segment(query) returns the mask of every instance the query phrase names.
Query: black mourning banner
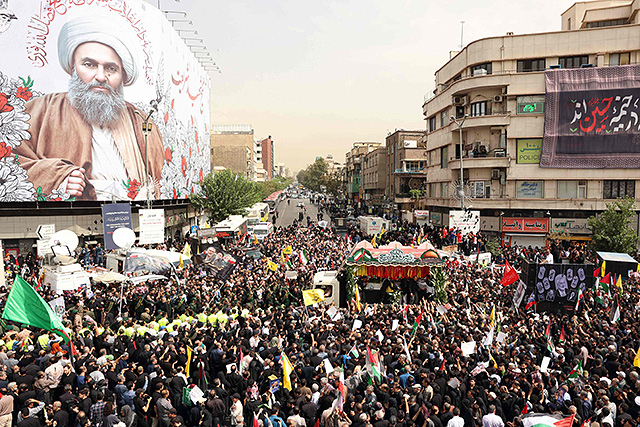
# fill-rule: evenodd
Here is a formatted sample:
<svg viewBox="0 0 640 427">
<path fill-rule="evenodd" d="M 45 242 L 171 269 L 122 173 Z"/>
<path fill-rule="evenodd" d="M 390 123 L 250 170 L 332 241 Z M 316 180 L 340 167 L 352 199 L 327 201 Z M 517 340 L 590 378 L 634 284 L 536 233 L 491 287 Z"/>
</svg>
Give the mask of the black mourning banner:
<svg viewBox="0 0 640 427">
<path fill-rule="evenodd" d="M 522 276 L 527 286 L 526 296 L 533 292 L 539 308 L 544 309 L 548 308 L 555 309 L 563 308 L 573 312 L 580 288 L 583 292 L 588 288 L 592 288 L 594 264 L 540 264 L 524 262 Z"/>
<path fill-rule="evenodd" d="M 640 65 L 562 70 L 550 70 L 546 72 L 545 127 L 540 166 L 559 168 L 640 168 Z"/>
</svg>

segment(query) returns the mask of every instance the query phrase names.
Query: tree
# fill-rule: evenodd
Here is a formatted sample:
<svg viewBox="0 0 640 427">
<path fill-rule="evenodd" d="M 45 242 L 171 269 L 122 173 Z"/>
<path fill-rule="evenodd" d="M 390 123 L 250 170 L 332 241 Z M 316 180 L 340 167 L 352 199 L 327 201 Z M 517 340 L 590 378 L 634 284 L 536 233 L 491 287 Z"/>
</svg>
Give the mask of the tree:
<svg viewBox="0 0 640 427">
<path fill-rule="evenodd" d="M 287 188 L 293 181 L 292 179 L 279 176 L 267 181 L 257 183 L 257 184 L 261 194 L 261 200 L 263 200 L 273 193 L 277 191 L 281 191 Z"/>
<path fill-rule="evenodd" d="M 225 170 L 217 173 L 207 175 L 202 182 L 202 192 L 199 194 L 194 194 L 190 196 L 190 201 L 196 208 L 205 210 L 214 223 L 220 222 L 230 215 L 244 215 L 247 208 L 258 202 L 263 200 L 259 187 L 255 183 L 250 181 L 245 177 L 229 170 Z"/>
<path fill-rule="evenodd" d="M 328 172 L 328 165 L 322 157 L 317 157 L 315 162 L 299 172 L 296 179 L 305 187 L 316 192 L 321 192 L 324 188 L 328 194 L 338 195 L 341 185 L 341 178 Z"/>
<path fill-rule="evenodd" d="M 629 196 L 606 204 L 606 210 L 597 216 L 593 216 L 588 219 L 588 224 L 592 232 L 592 248 L 597 251 L 615 252 L 622 253 L 630 253 L 637 250 L 637 237 L 635 231 L 629 226 L 631 217 L 635 215 L 635 200 Z"/>
</svg>

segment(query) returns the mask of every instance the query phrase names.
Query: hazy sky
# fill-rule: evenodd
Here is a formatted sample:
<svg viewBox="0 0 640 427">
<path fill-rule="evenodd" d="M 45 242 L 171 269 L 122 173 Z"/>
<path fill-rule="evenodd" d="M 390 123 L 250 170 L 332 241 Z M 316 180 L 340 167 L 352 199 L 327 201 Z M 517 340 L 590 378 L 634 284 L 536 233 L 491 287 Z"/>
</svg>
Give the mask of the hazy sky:
<svg viewBox="0 0 640 427">
<path fill-rule="evenodd" d="M 483 37 L 502 35 L 511 30 L 517 34 L 560 30 L 560 14 L 574 3 L 570 0 L 499 1 L 369 0 L 318 0 L 312 1 L 252 0 L 213 1 L 209 0 L 160 0 L 164 10 L 185 10 L 223 72 L 212 74 L 212 124 L 252 124 L 256 137 L 273 136 L 276 162 L 283 162 L 294 171 L 303 168 L 317 157 L 329 154 L 344 163 L 344 155 L 355 141 L 384 141 L 388 132 L 397 129 L 425 129 L 422 108 L 424 95 L 434 88 L 434 72 L 445 63 L 451 50 L 458 50 L 460 42 L 460 21 L 464 21 L 464 44 Z M 184 24 L 175 24 L 177 28 L 189 28 Z"/>
</svg>

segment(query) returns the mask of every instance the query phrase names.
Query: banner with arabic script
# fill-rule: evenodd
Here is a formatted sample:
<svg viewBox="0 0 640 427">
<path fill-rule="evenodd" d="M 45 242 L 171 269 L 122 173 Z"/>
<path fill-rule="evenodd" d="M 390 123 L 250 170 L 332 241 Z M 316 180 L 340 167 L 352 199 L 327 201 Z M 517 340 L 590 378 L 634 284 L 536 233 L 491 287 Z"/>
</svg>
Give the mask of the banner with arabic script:
<svg viewBox="0 0 640 427">
<path fill-rule="evenodd" d="M 0 26 L 0 128 L 0 202 L 45 201 L 178 199 L 200 190 L 200 182 L 210 170 L 209 109 L 210 80 L 206 71 L 160 10 L 142 0 L 9 0 L 2 9 L 9 17 L 6 24 Z"/>
<path fill-rule="evenodd" d="M 549 70 L 545 72 L 546 85 L 545 128 L 540 166 L 558 168 L 640 168 L 640 66 L 636 65 L 627 66 L 601 67 L 560 70 Z"/>
</svg>

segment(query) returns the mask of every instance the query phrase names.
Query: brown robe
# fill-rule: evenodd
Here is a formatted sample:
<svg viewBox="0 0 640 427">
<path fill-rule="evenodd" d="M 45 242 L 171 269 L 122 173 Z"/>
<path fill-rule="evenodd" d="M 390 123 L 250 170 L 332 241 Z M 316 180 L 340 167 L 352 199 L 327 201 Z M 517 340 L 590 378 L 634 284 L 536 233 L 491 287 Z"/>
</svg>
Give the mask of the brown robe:
<svg viewBox="0 0 640 427">
<path fill-rule="evenodd" d="M 76 200 L 97 200 L 96 192 L 92 184 L 88 181 L 92 176 L 92 128 L 69 102 L 64 92 L 39 97 L 27 103 L 25 112 L 30 114 L 30 140 L 23 140 L 21 145 L 12 151 L 19 156 L 20 165 L 27 170 L 29 179 L 37 189 L 41 187 L 43 195 L 48 195 L 64 181 L 72 171 L 78 168 L 84 168 L 87 179 L 83 195 Z M 149 173 L 154 182 L 160 181 L 164 158 L 164 149 L 158 128 L 154 124 L 148 137 Z M 133 112 L 137 109 L 132 104 L 126 103 L 127 112 L 132 122 L 135 135 L 142 158 L 146 165 L 144 136 L 142 132 L 142 118 Z"/>
</svg>

